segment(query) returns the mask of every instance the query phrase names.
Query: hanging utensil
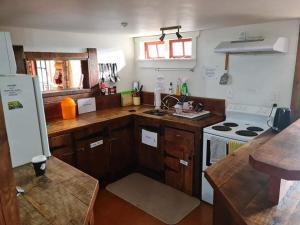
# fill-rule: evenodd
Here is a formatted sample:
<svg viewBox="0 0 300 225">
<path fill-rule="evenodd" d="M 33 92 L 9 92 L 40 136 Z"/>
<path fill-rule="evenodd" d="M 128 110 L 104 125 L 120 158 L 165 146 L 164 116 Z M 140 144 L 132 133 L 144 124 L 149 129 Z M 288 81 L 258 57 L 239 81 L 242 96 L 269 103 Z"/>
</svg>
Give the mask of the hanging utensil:
<svg viewBox="0 0 300 225">
<path fill-rule="evenodd" d="M 110 63 L 106 64 L 108 65 L 109 71 L 110 81 L 113 83 L 117 82 L 116 81 L 113 75 L 112 70 L 112 64 Z"/>
<path fill-rule="evenodd" d="M 106 65 L 104 64 L 102 64 L 103 74 L 103 80 L 106 81 L 107 81 L 106 72 Z"/>
<path fill-rule="evenodd" d="M 229 62 L 229 53 L 226 53 L 225 58 L 225 68 L 224 73 L 221 77 L 219 83 L 221 85 L 227 85 L 229 80 L 228 66 Z"/>
<path fill-rule="evenodd" d="M 101 82 L 102 82 L 106 81 L 104 79 L 104 70 L 103 65 L 101 62 L 99 65 Z"/>
<path fill-rule="evenodd" d="M 118 81 L 120 81 L 120 76 L 119 78 L 118 72 L 117 63 L 114 63 L 114 66 L 115 70 L 114 68 L 115 72 L 115 76 Z"/>
</svg>

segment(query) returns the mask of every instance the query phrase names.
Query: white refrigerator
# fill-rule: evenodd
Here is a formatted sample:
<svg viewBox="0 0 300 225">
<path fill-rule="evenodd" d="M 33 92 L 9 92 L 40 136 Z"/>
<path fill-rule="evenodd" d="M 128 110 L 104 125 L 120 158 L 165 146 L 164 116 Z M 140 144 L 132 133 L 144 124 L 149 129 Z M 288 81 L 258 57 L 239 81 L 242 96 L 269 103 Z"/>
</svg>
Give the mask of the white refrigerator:
<svg viewBox="0 0 300 225">
<path fill-rule="evenodd" d="M 0 75 L 0 90 L 5 119 L 5 123 L 6 127 L 12 162 L 13 167 L 17 167 L 25 164 L 31 162 L 32 157 L 38 155 L 44 154 L 48 157 L 51 155 L 49 150 L 47 130 L 43 104 L 42 93 L 40 89 L 38 78 L 27 75 L 22 75 L 19 74 L 15 75 Z"/>
</svg>

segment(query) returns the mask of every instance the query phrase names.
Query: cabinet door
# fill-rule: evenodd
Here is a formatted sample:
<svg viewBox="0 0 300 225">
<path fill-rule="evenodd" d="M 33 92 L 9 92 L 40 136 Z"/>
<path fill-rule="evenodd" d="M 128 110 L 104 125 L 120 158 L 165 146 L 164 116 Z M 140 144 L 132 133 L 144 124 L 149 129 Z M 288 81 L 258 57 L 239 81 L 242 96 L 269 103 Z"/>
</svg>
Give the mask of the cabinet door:
<svg viewBox="0 0 300 225">
<path fill-rule="evenodd" d="M 109 165 L 109 152 L 107 146 L 106 140 L 102 137 L 95 137 L 91 138 L 78 141 L 76 141 L 76 149 L 77 167 L 81 170 L 85 172 L 98 179 L 106 180 L 108 175 Z"/>
<path fill-rule="evenodd" d="M 171 128 L 165 128 L 164 145 L 165 155 L 164 159 L 165 169 L 165 183 L 188 194 L 193 194 L 193 185 L 194 163 L 194 155 L 195 151 L 194 142 L 194 133 L 177 129 Z"/>
<path fill-rule="evenodd" d="M 133 169 L 135 165 L 135 153 L 133 143 L 133 124 L 128 125 L 111 131 L 109 144 L 110 156 L 110 170 L 111 180 L 113 181 L 122 177 L 130 173 Z"/>
<path fill-rule="evenodd" d="M 143 127 L 138 127 L 138 138 L 137 136 L 138 142 L 138 160 L 139 166 L 152 172 L 157 173 L 161 173 L 163 170 L 163 156 L 162 152 L 160 148 L 160 139 L 159 128 Z M 142 143 L 142 130 L 144 129 L 153 132 L 157 133 L 158 137 L 157 143 L 157 147 L 155 147 Z"/>
<path fill-rule="evenodd" d="M 64 135 L 60 135 L 52 137 L 49 138 L 49 145 L 52 155 L 65 162 L 73 166 L 77 166 L 76 165 L 75 153 L 73 143 L 73 139 L 71 134 L 62 134 Z"/>
</svg>

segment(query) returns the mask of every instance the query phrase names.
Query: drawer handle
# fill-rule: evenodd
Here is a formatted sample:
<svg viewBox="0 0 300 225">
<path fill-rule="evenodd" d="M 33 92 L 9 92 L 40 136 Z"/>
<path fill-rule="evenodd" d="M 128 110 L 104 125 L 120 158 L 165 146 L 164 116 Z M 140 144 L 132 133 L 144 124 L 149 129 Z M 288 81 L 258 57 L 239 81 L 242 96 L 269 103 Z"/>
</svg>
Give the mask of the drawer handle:
<svg viewBox="0 0 300 225">
<path fill-rule="evenodd" d="M 185 166 L 188 166 L 189 163 L 187 161 L 180 159 L 179 163 L 180 161 L 180 165 L 181 164 Z"/>
<path fill-rule="evenodd" d="M 181 137 L 181 135 L 177 134 L 176 133 L 176 137 Z"/>
<path fill-rule="evenodd" d="M 91 143 L 90 144 L 90 149 L 94 148 L 103 144 L 103 140 L 101 140 Z"/>
</svg>

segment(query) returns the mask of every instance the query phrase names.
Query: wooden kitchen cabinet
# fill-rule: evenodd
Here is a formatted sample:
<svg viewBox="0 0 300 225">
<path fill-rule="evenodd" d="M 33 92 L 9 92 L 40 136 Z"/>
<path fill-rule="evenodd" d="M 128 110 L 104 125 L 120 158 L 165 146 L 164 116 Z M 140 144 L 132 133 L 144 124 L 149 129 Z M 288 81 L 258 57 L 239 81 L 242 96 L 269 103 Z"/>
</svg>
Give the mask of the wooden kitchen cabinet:
<svg viewBox="0 0 300 225">
<path fill-rule="evenodd" d="M 122 126 L 112 129 L 109 136 L 109 150 L 110 158 L 109 162 L 110 162 L 109 168 L 110 174 L 110 181 L 114 181 L 118 179 L 127 175 L 134 170 L 135 166 L 136 159 L 134 147 L 133 143 L 134 139 L 133 121 L 131 120 Z"/>
<path fill-rule="evenodd" d="M 165 182 L 169 185 L 191 195 L 193 194 L 193 185 L 194 165 L 195 143 L 195 136 L 193 132 L 185 131 L 178 129 L 166 127 L 164 134 L 164 151 L 165 155 L 164 159 L 165 171 Z"/>
<path fill-rule="evenodd" d="M 67 134 L 60 135 L 52 137 L 49 138 L 49 144 L 50 150 L 52 155 L 69 164 L 73 166 L 76 166 L 75 151 L 74 152 L 73 138 L 71 133 L 67 133 Z"/>
<path fill-rule="evenodd" d="M 90 175 L 104 182 L 108 181 L 109 169 L 109 160 L 110 158 L 108 146 L 108 141 L 106 136 L 106 132 L 105 128 L 101 127 L 90 127 L 90 128 L 76 132 L 74 133 L 75 139 L 76 158 L 77 162 L 77 168 Z M 95 133 L 91 132 L 90 133 L 91 129 L 95 131 Z"/>
<path fill-rule="evenodd" d="M 137 119 L 136 122 L 135 133 L 136 131 L 136 141 L 138 161 L 138 167 L 139 171 L 147 175 L 162 181 L 164 175 L 163 172 L 164 168 L 163 157 L 163 153 L 161 147 L 161 132 L 162 130 L 160 125 L 157 121 L 153 121 L 153 119 L 140 119 L 142 120 Z M 157 147 L 155 147 L 142 143 L 142 130 L 144 130 L 156 133 L 158 138 L 157 143 Z"/>
</svg>

